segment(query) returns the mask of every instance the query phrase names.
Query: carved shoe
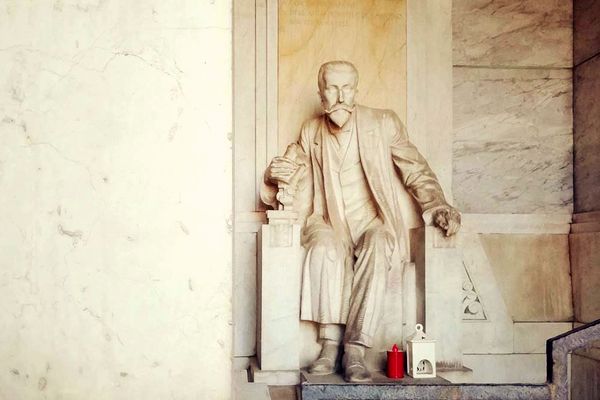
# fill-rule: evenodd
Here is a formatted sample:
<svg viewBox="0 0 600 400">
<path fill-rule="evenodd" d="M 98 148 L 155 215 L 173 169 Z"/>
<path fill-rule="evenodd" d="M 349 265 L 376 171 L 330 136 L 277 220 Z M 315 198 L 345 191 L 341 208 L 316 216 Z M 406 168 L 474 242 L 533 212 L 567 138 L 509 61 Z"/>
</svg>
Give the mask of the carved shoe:
<svg viewBox="0 0 600 400">
<path fill-rule="evenodd" d="M 335 373 L 336 362 L 338 358 L 339 350 L 339 346 L 337 343 L 330 341 L 325 341 L 322 349 L 318 359 L 309 366 L 308 371 L 309 373 L 317 375 L 326 375 Z"/>
<path fill-rule="evenodd" d="M 366 366 L 364 358 L 364 347 L 352 345 L 345 347 L 345 351 L 343 359 L 344 374 L 344 378 L 347 382 L 354 383 L 363 383 L 372 381 L 371 375 Z"/>
</svg>

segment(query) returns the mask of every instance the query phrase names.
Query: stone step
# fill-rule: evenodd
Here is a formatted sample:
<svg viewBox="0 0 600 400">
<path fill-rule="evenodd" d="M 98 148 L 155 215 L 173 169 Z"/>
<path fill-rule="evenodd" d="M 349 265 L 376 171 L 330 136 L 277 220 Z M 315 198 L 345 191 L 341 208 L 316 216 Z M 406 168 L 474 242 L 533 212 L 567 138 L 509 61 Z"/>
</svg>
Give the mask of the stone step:
<svg viewBox="0 0 600 400">
<path fill-rule="evenodd" d="M 449 399 L 490 400 L 494 399 L 515 400 L 551 400 L 551 395 L 549 386 L 545 384 L 538 385 L 528 384 L 460 384 L 451 383 L 442 378 L 422 379 L 414 379 L 407 377 L 401 380 L 390 380 L 380 373 L 373 374 L 373 383 L 365 384 L 346 383 L 339 375 L 316 376 L 302 372 L 301 392 L 301 400 L 333 400 L 337 399 L 356 400 L 412 400 Z"/>
<path fill-rule="evenodd" d="M 248 370 L 236 370 L 233 375 L 234 381 L 233 387 L 234 391 L 234 400 L 271 400 L 268 387 L 265 383 L 254 383 L 248 381 Z"/>
<path fill-rule="evenodd" d="M 437 368 L 437 376 L 441 377 L 451 383 L 466 383 L 473 382 L 473 370 L 467 367 L 464 367 L 460 369 L 445 369 Z"/>
<path fill-rule="evenodd" d="M 273 386 L 282 386 L 295 385 L 300 383 L 300 375 L 299 370 L 294 370 L 290 371 L 282 370 L 271 371 L 267 370 L 261 370 L 255 357 L 250 358 L 250 365 L 249 369 L 250 375 L 250 379 L 252 382 L 261 383 Z"/>
</svg>

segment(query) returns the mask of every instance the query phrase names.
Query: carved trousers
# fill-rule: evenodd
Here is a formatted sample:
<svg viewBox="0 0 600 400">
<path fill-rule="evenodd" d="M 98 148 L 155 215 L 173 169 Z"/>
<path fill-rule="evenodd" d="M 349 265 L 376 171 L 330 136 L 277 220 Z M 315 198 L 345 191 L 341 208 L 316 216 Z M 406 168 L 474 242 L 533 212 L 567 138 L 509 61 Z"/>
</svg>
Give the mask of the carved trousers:
<svg viewBox="0 0 600 400">
<path fill-rule="evenodd" d="M 334 301 L 341 298 L 346 304 L 340 307 L 347 310 L 347 317 L 333 323 L 325 318 L 316 321 L 320 323 L 319 335 L 321 340 L 332 340 L 338 342 L 343 338 L 344 343 L 359 344 L 371 348 L 376 330 L 381 319 L 387 282 L 387 275 L 391 265 L 391 256 L 394 244 L 393 234 L 377 219 L 376 222 L 367 228 L 360 237 L 353 249 L 353 254 L 346 254 L 345 257 L 351 257 L 344 264 L 350 264 L 350 268 L 345 268 L 343 273 L 351 276 L 340 276 L 340 263 L 322 262 L 328 253 L 339 255 L 340 247 L 329 234 L 317 236 L 309 248 L 311 280 L 318 280 L 318 288 L 325 291 L 318 296 L 321 303 Z M 321 304 L 317 307 L 321 310 L 331 308 L 330 304 Z M 338 281 L 340 279 L 349 283 L 345 285 Z M 337 282 L 329 282 L 333 278 Z M 346 293 L 335 293 L 341 291 Z"/>
</svg>

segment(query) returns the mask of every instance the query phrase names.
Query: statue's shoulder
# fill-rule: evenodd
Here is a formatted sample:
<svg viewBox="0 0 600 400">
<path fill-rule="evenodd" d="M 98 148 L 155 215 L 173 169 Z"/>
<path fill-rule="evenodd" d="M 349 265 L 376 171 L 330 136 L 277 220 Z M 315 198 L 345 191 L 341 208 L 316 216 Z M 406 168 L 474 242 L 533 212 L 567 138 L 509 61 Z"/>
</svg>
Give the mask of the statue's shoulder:
<svg viewBox="0 0 600 400">
<path fill-rule="evenodd" d="M 306 135 L 308 139 L 313 139 L 316 134 L 316 133 L 321 125 L 322 124 L 323 116 L 317 116 L 312 118 L 305 120 L 302 126 L 301 133 L 301 135 Z"/>
<path fill-rule="evenodd" d="M 304 121 L 302 128 L 303 130 L 306 129 L 316 130 L 320 125 L 322 123 L 323 117 L 324 116 L 320 115 L 308 119 Z"/>
</svg>

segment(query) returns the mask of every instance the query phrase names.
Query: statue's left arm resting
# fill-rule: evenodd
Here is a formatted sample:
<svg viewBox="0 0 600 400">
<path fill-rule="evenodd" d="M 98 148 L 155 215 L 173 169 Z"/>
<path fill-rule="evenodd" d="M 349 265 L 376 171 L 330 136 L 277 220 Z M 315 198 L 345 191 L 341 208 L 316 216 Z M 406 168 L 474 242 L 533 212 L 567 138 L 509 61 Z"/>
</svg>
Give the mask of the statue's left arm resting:
<svg viewBox="0 0 600 400">
<path fill-rule="evenodd" d="M 448 236 L 457 232 L 460 226 L 460 213 L 446 202 L 443 191 L 435 174 L 431 169 L 425 159 L 414 145 L 408 139 L 408 135 L 405 127 L 395 113 L 391 112 L 388 121 L 392 123 L 388 128 L 392 130 L 391 149 L 392 159 L 400 174 L 404 185 L 421 206 L 423 214 L 426 219 L 431 218 L 434 224 L 443 229 Z"/>
</svg>

